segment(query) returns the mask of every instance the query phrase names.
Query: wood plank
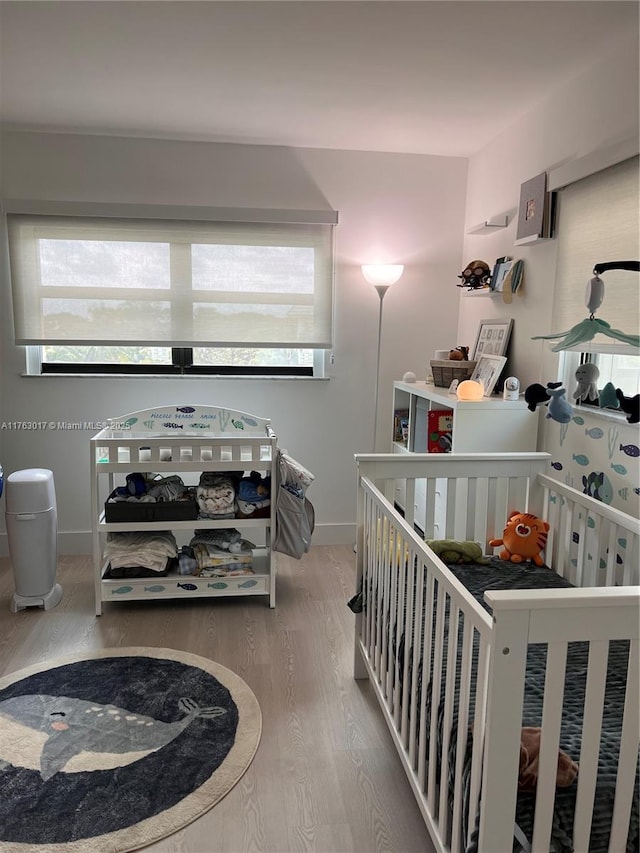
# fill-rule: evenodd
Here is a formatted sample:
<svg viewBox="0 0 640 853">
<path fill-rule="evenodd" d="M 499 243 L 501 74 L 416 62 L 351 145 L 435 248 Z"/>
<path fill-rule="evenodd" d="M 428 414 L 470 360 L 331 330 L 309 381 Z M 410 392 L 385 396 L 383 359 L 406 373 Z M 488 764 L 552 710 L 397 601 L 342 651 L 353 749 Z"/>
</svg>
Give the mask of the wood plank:
<svg viewBox="0 0 640 853">
<path fill-rule="evenodd" d="M 146 848 L 146 853 L 220 853 L 312 851 L 319 853 L 373 853 L 391 850 L 407 853 L 434 853 L 434 849 L 369 683 L 352 679 L 354 614 L 345 606 L 355 589 L 355 556 L 351 546 L 315 547 L 299 561 L 278 554 L 278 598 L 275 610 L 268 609 L 263 598 L 170 600 L 105 604 L 102 617 L 95 617 L 91 555 L 60 557 L 57 581 L 63 586 L 63 598 L 57 608 L 46 612 L 34 607 L 13 615 L 8 609 L 14 582 L 9 558 L 0 559 L 0 674 L 75 652 L 112 647 L 143 646 L 176 648 L 210 658 L 239 674 L 255 693 L 263 714 L 263 732 L 259 749 L 248 771 L 220 803 L 183 830 Z"/>
</svg>

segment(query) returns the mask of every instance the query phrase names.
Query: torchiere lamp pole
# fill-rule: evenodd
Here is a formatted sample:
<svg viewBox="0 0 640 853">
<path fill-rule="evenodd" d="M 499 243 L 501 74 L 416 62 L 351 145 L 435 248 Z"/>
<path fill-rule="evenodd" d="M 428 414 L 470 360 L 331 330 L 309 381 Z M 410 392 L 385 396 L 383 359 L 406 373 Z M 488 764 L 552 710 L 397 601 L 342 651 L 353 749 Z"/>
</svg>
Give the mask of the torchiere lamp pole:
<svg viewBox="0 0 640 853">
<path fill-rule="evenodd" d="M 368 282 L 374 286 L 379 296 L 379 316 L 378 325 L 377 348 L 373 424 L 373 444 L 372 451 L 376 452 L 377 423 L 380 369 L 382 322 L 383 310 L 383 299 L 390 286 L 399 280 L 404 270 L 404 265 L 378 264 L 380 265 L 362 265 L 362 274 Z"/>
</svg>

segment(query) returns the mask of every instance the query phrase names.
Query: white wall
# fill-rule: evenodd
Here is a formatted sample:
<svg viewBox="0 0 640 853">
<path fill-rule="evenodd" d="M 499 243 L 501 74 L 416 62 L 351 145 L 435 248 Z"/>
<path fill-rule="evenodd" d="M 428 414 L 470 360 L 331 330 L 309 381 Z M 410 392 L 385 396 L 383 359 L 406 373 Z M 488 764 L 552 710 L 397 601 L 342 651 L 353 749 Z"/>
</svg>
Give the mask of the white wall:
<svg viewBox="0 0 640 853">
<path fill-rule="evenodd" d="M 523 389 L 532 383 L 554 381 L 558 373 L 558 355 L 551 352 L 551 343 L 531 340 L 532 335 L 559 331 L 552 315 L 557 243 L 553 240 L 528 247 L 514 246 L 520 184 L 538 174 L 639 133 L 638 34 L 633 32 L 626 43 L 595 63 L 582 75 L 566 83 L 470 160 L 466 214 L 467 228 L 491 216 L 510 211 L 509 228 L 487 235 L 467 235 L 464 239 L 465 262 L 479 257 L 491 265 L 498 256 L 509 255 L 525 261 L 525 283 L 521 299 L 516 297 L 511 305 L 505 305 L 499 297 L 461 297 L 458 338 L 473 345 L 480 318 L 507 316 L 514 318 L 510 372 L 519 378 Z M 537 415 L 540 423 L 539 449 L 551 451 L 554 464 L 549 473 L 581 490 L 592 476 L 604 475 L 606 502 L 635 515 L 640 502 L 636 492 L 640 471 L 638 461 L 623 450 L 638 445 L 638 425 L 606 420 L 581 411 L 577 421 L 563 426 L 544 417 L 539 408 Z M 585 285 L 591 271 L 585 267 Z"/>
<path fill-rule="evenodd" d="M 336 237 L 335 363 L 327 380 L 274 380 L 194 378 L 150 378 L 24 377 L 24 350 L 13 345 L 5 233 L 1 235 L 3 251 L 0 288 L 0 421 L 97 421 L 151 405 L 197 402 L 225 405 L 271 418 L 282 445 L 317 475 L 309 495 L 316 509 L 317 531 L 313 542 L 351 542 L 354 535 L 355 507 L 354 452 L 371 450 L 375 362 L 379 298 L 362 277 L 359 266 L 376 258 L 406 264 L 404 276 L 385 297 L 378 433 L 378 447 L 385 450 L 390 440 L 391 382 L 410 369 L 424 377 L 432 350 L 455 344 L 460 291 L 454 286 L 461 262 L 467 164 L 465 159 L 436 157 L 53 134 L 6 132 L 2 140 L 1 191 L 4 198 L 308 209 L 331 208 L 340 211 Z M 60 551 L 89 552 L 89 432 L 23 432 L 0 429 L 0 460 L 6 472 L 35 466 L 53 469 L 59 506 Z M 0 549 L 6 548 L 6 537 L 0 536 Z"/>
<path fill-rule="evenodd" d="M 511 371 L 520 378 L 523 388 L 534 382 L 555 378 L 558 357 L 549 353 L 549 346 L 541 341 L 531 341 L 531 335 L 553 332 L 552 309 L 557 243 L 553 240 L 526 247 L 514 246 L 521 184 L 542 172 L 638 133 L 639 115 L 638 86 L 638 36 L 636 32 L 613 53 L 604 56 L 582 75 L 563 84 L 544 101 L 470 159 L 465 222 L 468 228 L 496 214 L 509 213 L 509 226 L 488 235 L 464 235 L 464 263 L 474 259 L 486 260 L 491 267 L 496 258 L 507 255 L 525 260 L 525 282 L 520 299 L 516 297 L 511 305 L 505 305 L 499 297 L 462 296 L 457 337 L 471 345 L 475 342 L 479 318 L 509 316 L 514 319 Z"/>
</svg>

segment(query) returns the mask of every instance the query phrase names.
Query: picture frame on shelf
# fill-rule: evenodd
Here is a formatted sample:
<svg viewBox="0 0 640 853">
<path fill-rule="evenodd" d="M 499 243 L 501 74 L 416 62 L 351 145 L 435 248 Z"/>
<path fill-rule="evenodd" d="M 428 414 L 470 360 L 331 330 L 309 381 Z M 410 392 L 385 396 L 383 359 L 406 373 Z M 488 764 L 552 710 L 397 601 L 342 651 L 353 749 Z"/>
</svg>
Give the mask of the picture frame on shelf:
<svg viewBox="0 0 640 853">
<path fill-rule="evenodd" d="M 504 282 L 513 264 L 513 259 L 509 257 L 504 257 L 496 260 L 495 264 L 492 271 L 490 287 L 493 292 L 503 292 Z"/>
<path fill-rule="evenodd" d="M 512 331 L 513 321 L 511 318 L 493 318 L 480 321 L 476 342 L 471 356 L 471 360 L 477 360 L 481 355 L 500 356 L 506 356 L 507 349 Z"/>
<path fill-rule="evenodd" d="M 479 355 L 476 365 L 470 380 L 481 382 L 484 387 L 484 396 L 487 397 L 491 395 L 507 360 L 505 356 L 489 355 Z"/>
</svg>

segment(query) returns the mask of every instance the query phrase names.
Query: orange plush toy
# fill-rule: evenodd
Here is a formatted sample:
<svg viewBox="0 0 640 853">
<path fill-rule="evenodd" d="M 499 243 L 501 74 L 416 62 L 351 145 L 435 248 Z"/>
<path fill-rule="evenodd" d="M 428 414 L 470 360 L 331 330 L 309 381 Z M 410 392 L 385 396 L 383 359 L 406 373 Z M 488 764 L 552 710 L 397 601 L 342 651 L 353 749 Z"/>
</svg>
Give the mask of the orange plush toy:
<svg viewBox="0 0 640 853">
<path fill-rule="evenodd" d="M 515 511 L 510 515 L 501 539 L 490 539 L 489 546 L 506 546 L 498 555 L 501 559 L 519 563 L 531 561 L 538 566 L 544 566 L 544 561 L 540 555 L 546 545 L 549 524 L 532 514 Z"/>
</svg>

